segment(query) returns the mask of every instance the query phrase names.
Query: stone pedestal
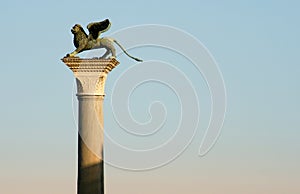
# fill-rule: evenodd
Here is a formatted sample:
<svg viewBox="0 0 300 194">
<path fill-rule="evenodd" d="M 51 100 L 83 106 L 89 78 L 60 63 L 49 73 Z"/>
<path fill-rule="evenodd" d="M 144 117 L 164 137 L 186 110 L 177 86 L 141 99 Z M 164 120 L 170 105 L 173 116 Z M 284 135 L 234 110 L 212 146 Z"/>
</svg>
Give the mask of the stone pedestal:
<svg viewBox="0 0 300 194">
<path fill-rule="evenodd" d="M 104 92 L 105 82 L 107 74 L 120 63 L 115 59 L 83 59 L 75 57 L 70 57 L 61 59 L 73 72 L 76 79 L 77 87 L 77 95 L 79 103 L 79 107 L 78 111 L 79 115 L 78 120 L 78 168 L 77 191 L 78 194 L 104 194 L 104 180 L 103 157 L 104 128 L 103 125 L 103 102 L 105 94 Z"/>
</svg>

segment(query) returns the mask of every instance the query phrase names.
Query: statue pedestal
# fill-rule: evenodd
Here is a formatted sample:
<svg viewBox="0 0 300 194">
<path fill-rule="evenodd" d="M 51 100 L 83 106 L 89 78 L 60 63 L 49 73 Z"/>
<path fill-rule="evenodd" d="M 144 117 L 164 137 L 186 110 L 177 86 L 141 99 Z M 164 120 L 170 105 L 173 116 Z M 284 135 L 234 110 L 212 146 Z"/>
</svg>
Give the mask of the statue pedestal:
<svg viewBox="0 0 300 194">
<path fill-rule="evenodd" d="M 104 194 L 104 180 L 103 157 L 104 128 L 103 125 L 103 102 L 105 94 L 104 91 L 107 74 L 120 63 L 115 59 L 83 59 L 75 57 L 70 57 L 61 59 L 73 72 L 76 79 L 77 87 L 77 95 L 79 103 L 78 116 L 78 168 L 77 191 L 78 194 Z"/>
</svg>

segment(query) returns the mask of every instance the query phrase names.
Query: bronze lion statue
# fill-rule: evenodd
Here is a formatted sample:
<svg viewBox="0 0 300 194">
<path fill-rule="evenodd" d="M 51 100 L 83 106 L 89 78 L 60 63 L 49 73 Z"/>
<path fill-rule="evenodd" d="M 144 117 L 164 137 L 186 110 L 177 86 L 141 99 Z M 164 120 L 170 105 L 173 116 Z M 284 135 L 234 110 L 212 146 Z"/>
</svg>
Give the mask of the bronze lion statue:
<svg viewBox="0 0 300 194">
<path fill-rule="evenodd" d="M 106 58 L 111 54 L 110 58 L 115 58 L 116 56 L 116 50 L 113 44 L 114 43 L 116 43 L 122 50 L 126 55 L 133 59 L 137 61 L 142 62 L 142 60 L 132 56 L 125 50 L 123 46 L 114 39 L 112 38 L 106 37 L 100 38 L 100 34 L 107 31 L 110 27 L 111 25 L 110 20 L 106 19 L 100 22 L 95 22 L 88 24 L 87 28 L 89 32 L 89 35 L 86 34 L 82 26 L 78 24 L 75 24 L 71 30 L 71 31 L 74 35 L 73 41 L 74 45 L 76 48 L 73 52 L 66 55 L 66 57 L 74 57 L 79 53 L 88 50 L 103 48 L 105 48 L 106 52 L 99 58 Z"/>
</svg>

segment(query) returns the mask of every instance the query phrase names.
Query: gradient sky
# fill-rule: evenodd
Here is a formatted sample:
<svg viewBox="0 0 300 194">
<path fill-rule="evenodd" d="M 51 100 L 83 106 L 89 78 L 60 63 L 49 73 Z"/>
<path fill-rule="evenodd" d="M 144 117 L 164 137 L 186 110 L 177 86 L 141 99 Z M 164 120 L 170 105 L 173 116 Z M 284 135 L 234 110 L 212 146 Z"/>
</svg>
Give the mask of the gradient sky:
<svg viewBox="0 0 300 194">
<path fill-rule="evenodd" d="M 166 166 L 150 171 L 138 172 L 126 171 L 106 165 L 106 194 L 169 194 L 200 194 L 265 194 L 300 193 L 300 157 L 299 153 L 300 145 L 300 93 L 299 89 L 300 77 L 300 37 L 299 14 L 300 3 L 296 1 L 215 1 L 162 1 L 154 0 L 146 2 L 138 1 L 87 1 L 67 0 L 43 2 L 35 0 L 19 1 L 12 0 L 2 2 L 0 7 L 1 37 L 1 56 L 0 87 L 1 91 L 0 112 L 0 143 L 0 193 L 11 194 L 59 194 L 76 193 L 76 143 L 77 133 L 73 117 L 72 101 L 73 91 L 73 75 L 60 60 L 67 52 L 73 51 L 71 28 L 76 22 L 86 26 L 89 22 L 109 18 L 113 24 L 107 35 L 123 28 L 135 25 L 148 24 L 161 24 L 173 26 L 191 34 L 205 45 L 217 61 L 225 82 L 228 97 L 226 117 L 220 138 L 211 151 L 202 158 L 197 155 L 204 131 L 199 129 L 193 142 L 179 158 Z M 108 78 L 107 88 L 112 87 L 115 77 L 127 66 L 133 66 L 134 62 L 121 55 L 121 65 Z M 133 49 L 131 53 L 149 60 L 153 54 L 158 58 L 163 56 L 158 49 Z M 105 103 L 105 125 L 110 125 L 109 90 Z M 133 97 L 138 103 L 143 104 L 143 89 Z M 205 109 L 207 97 L 203 97 L 203 116 L 206 121 L 210 112 Z M 143 119 L 143 114 L 139 114 L 139 107 L 133 107 L 137 114 Z M 199 84 L 199 93 L 205 84 Z M 165 93 L 161 91 L 161 97 L 166 99 Z"/>
</svg>

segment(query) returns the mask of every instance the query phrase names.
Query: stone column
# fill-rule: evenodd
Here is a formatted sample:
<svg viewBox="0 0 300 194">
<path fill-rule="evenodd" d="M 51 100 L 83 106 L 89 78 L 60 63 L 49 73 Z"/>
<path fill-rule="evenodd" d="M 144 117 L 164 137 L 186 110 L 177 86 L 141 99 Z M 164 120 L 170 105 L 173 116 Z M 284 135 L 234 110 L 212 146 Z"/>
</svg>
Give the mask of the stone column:
<svg viewBox="0 0 300 194">
<path fill-rule="evenodd" d="M 79 103 L 78 116 L 78 168 L 77 191 L 78 194 L 104 194 L 104 184 L 103 151 L 104 136 L 103 117 L 103 101 L 105 94 L 104 92 L 105 82 L 107 74 L 120 63 L 115 59 L 83 59 L 75 57 L 70 58 L 63 58 L 62 60 L 73 72 L 76 79 L 77 87 L 77 95 Z"/>
</svg>

